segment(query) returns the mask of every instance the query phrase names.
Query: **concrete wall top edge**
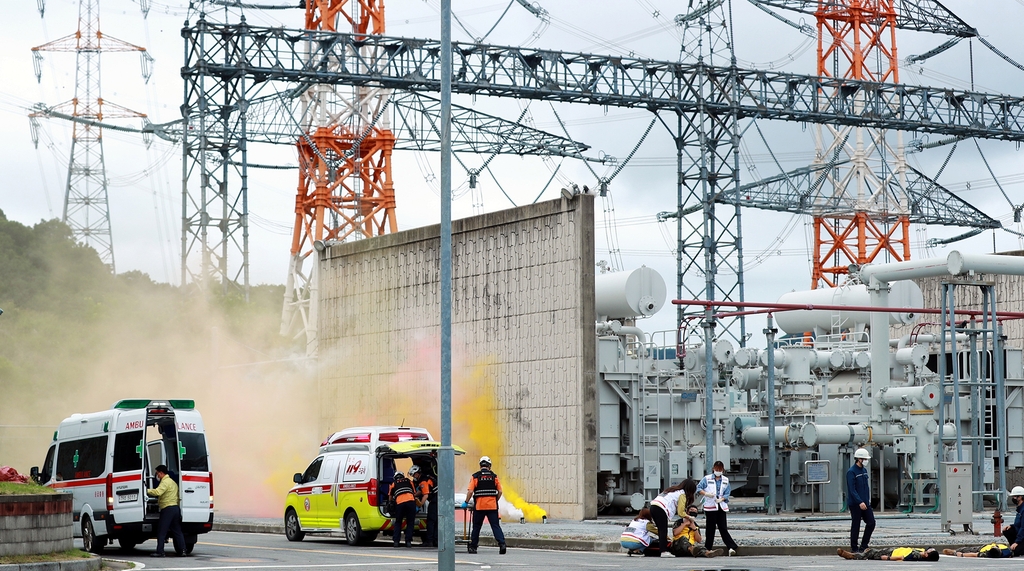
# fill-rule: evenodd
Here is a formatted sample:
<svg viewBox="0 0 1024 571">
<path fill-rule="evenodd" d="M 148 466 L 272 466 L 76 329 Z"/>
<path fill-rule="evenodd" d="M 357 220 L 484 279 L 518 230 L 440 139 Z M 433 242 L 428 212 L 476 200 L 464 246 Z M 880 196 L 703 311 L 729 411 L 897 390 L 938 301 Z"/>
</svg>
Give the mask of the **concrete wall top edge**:
<svg viewBox="0 0 1024 571">
<path fill-rule="evenodd" d="M 452 221 L 452 235 L 504 225 L 510 222 L 533 219 L 576 210 L 576 207 L 561 198 L 529 205 L 458 219 Z M 373 250 L 378 250 L 433 239 L 440 239 L 440 224 L 429 225 L 357 241 L 331 245 L 324 253 L 324 259 L 329 260 L 358 254 Z M 592 203 L 594 195 L 581 195 L 573 200 L 588 200 Z"/>
</svg>

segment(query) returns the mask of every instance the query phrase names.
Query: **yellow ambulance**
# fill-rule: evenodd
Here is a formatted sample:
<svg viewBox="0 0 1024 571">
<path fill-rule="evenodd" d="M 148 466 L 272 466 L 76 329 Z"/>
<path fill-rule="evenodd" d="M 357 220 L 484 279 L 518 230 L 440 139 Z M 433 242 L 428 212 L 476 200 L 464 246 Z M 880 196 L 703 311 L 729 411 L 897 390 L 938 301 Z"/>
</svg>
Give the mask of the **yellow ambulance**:
<svg viewBox="0 0 1024 571">
<path fill-rule="evenodd" d="M 372 542 L 380 532 L 392 531 L 392 520 L 387 512 L 388 494 L 396 472 L 407 472 L 414 463 L 424 472 L 436 478 L 438 442 L 424 428 L 385 426 L 350 427 L 333 434 L 322 443 L 317 456 L 302 473 L 296 473 L 293 478 L 295 484 L 287 494 L 284 516 L 285 534 L 289 541 L 301 541 L 305 535 L 343 531 L 349 545 L 357 545 Z M 425 509 L 417 514 L 417 530 L 425 530 Z M 465 453 L 460 447 L 453 446 L 457 455 Z"/>
</svg>

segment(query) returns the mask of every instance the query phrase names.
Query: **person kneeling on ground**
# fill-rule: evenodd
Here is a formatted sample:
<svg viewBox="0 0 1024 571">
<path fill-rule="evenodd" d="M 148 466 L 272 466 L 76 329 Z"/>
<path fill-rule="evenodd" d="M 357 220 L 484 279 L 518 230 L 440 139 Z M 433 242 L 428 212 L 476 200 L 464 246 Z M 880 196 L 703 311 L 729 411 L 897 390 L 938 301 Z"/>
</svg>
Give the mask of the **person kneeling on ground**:
<svg viewBox="0 0 1024 571">
<path fill-rule="evenodd" d="M 649 523 L 651 523 L 651 516 L 649 508 L 644 507 L 640 511 L 635 519 L 631 521 L 623 532 L 620 539 L 620 545 L 627 550 L 628 555 L 643 553 L 647 549 L 651 542 L 652 538 L 652 534 L 647 528 Z"/>
<path fill-rule="evenodd" d="M 959 557 L 977 557 L 1000 558 L 1008 558 L 1013 556 L 1012 552 L 1008 544 L 1000 543 L 992 543 L 982 546 L 969 546 L 961 547 L 955 550 L 951 549 L 943 549 L 942 553 L 946 555 L 953 555 Z"/>
<path fill-rule="evenodd" d="M 846 551 L 841 548 L 837 551 L 840 556 L 846 559 L 869 560 L 910 561 L 939 561 L 939 552 L 934 548 L 896 547 L 894 548 L 870 548 L 858 553 L 854 553 Z"/>
<path fill-rule="evenodd" d="M 691 506 L 687 511 L 688 517 L 681 519 L 673 530 L 673 535 L 670 550 L 672 554 L 678 557 L 715 557 L 722 554 L 721 549 L 709 550 L 702 544 L 702 540 L 696 520 L 697 512 L 696 506 Z"/>
</svg>

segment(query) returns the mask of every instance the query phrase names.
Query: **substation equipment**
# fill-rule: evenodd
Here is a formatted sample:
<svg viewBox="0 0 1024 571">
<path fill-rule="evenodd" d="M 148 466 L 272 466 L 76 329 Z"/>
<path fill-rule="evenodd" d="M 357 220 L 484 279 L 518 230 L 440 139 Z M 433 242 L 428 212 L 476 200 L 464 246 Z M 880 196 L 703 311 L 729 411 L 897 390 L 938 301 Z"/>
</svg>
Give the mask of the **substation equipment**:
<svg viewBox="0 0 1024 571">
<path fill-rule="evenodd" d="M 637 322 L 660 309 L 665 299 L 665 282 L 650 267 L 596 277 L 599 509 L 631 512 L 672 483 L 704 476 L 707 422 L 713 423 L 713 458 L 724 461 L 735 495 L 758 495 L 782 510 L 845 511 L 845 473 L 858 446 L 871 448 L 872 498 L 885 497 L 881 509 L 934 512 L 941 506 L 940 471 L 945 462 L 969 462 L 975 510 L 987 497 L 1002 502 L 1006 471 L 1024 467 L 1024 403 L 1024 363 L 1021 349 L 1003 347 L 992 283 L 977 279 L 978 274 L 1024 275 L 1024 258 L 992 255 L 967 255 L 954 251 L 946 258 L 851 267 L 852 281 L 841 287 L 787 293 L 768 308 L 786 336 L 771 344 L 773 372 L 769 375 L 769 348 L 738 347 L 724 337 L 713 340 L 709 369 L 700 325 L 647 335 Z M 938 313 L 923 308 L 923 295 L 913 279 L 943 276 L 943 306 Z M 953 303 L 955 288 L 981 288 L 982 310 L 958 310 Z M 891 339 L 889 326 L 916 323 L 911 334 Z M 770 405 L 774 404 L 774 455 L 770 453 Z M 705 415 L 707 398 L 713 399 L 713 419 Z M 712 394 L 706 394 L 707 370 L 712 371 Z M 791 312 L 785 309 L 810 306 L 824 309 Z"/>
</svg>

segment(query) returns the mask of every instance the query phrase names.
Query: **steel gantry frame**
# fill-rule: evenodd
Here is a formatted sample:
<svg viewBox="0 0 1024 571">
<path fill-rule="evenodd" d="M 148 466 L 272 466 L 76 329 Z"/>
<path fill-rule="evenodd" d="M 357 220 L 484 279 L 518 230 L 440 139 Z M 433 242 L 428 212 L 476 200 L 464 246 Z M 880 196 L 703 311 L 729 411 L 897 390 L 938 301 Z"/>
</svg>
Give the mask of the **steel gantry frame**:
<svg viewBox="0 0 1024 571">
<path fill-rule="evenodd" d="M 1019 141 L 1024 129 L 1024 98 L 959 90 L 892 84 L 716 66 L 500 46 L 458 43 L 454 44 L 455 92 L 640 108 L 686 115 L 705 113 L 707 117 L 757 118 L 902 130 L 945 135 Z M 223 172 L 245 164 L 245 114 L 238 112 L 254 91 L 270 83 L 346 83 L 429 93 L 439 89 L 439 47 L 435 41 L 377 36 L 358 37 L 348 34 L 212 23 L 202 19 L 182 31 L 186 41 L 186 136 L 194 130 L 205 135 L 186 147 L 186 174 L 215 163 Z M 742 189 L 723 189 L 708 195 L 711 200 L 764 205 L 763 198 Z M 927 190 L 918 202 L 934 214 L 936 200 L 934 181 L 922 181 L 919 186 Z M 229 238 L 232 225 L 199 224 L 198 214 L 184 232 L 217 227 Z M 190 181 L 212 180 L 218 172 L 209 172 L 210 176 L 186 176 L 185 202 L 203 193 L 189 191 Z M 197 113 L 199 126 L 193 130 L 190 117 L 193 109 L 219 109 L 219 113 Z M 380 49 L 374 58 L 363 57 L 357 48 L 370 44 Z M 714 245 L 712 235 L 704 234 L 704 256 Z M 217 152 L 219 162 L 210 164 L 197 158 Z M 960 215 L 973 213 L 968 206 L 956 203 Z M 992 221 L 974 211 L 975 219 L 992 226 Z M 337 62 L 337 69 L 325 70 L 326 62 Z M 245 78 L 250 78 L 252 87 L 244 87 Z M 232 153 L 242 159 L 226 160 Z"/>
<path fill-rule="evenodd" d="M 453 89 L 455 93 L 524 98 L 684 113 L 734 113 L 738 119 L 758 118 L 809 123 L 839 124 L 1009 141 L 1024 141 L 1024 97 L 933 87 L 890 84 L 778 72 L 590 54 L 453 42 L 455 74 Z M 182 30 L 186 43 L 186 58 L 182 73 L 187 86 L 197 85 L 207 78 L 238 88 L 240 78 L 250 78 L 255 82 L 354 84 L 422 92 L 437 92 L 441 80 L 438 41 L 380 36 L 358 38 L 350 34 L 214 23 L 202 19 Z M 370 60 L 352 50 L 367 43 L 379 47 L 381 56 Z M 319 63 L 336 60 L 342 65 L 336 70 L 324 71 Z M 237 111 L 238 100 L 232 100 L 225 114 Z M 303 53 L 307 42 L 315 48 L 311 58 Z M 704 93 L 717 96 L 709 100 Z"/>
<path fill-rule="evenodd" d="M 247 78 L 243 69 L 223 73 L 223 66 L 237 66 L 223 50 L 228 45 L 193 36 L 186 27 L 186 61 L 205 63 L 185 75 L 183 119 L 170 124 L 148 125 L 140 131 L 183 143 L 182 243 L 181 276 L 183 284 L 190 280 L 202 287 L 239 290 L 248 295 L 248 173 L 251 168 L 280 165 L 255 165 L 247 159 L 251 144 L 280 144 L 293 146 L 307 131 L 309 109 L 301 97 L 316 80 L 285 86 L 271 82 L 262 73 Z M 556 156 L 601 161 L 585 155 L 588 145 L 455 104 L 452 110 L 452 151 L 466 153 Z M 425 93 L 391 92 L 386 111 L 395 142 L 394 150 L 435 151 L 440 148 L 439 100 Z M 308 295 L 295 295 L 285 302 L 292 304 L 287 321 L 298 320 L 297 332 L 303 334 L 308 323 Z M 56 110 L 46 109 L 39 111 L 48 116 L 65 116 Z M 218 61 L 216 72 L 207 66 L 212 58 Z M 289 30 L 298 37 L 306 32 Z M 243 19 L 238 25 L 247 27 Z"/>
</svg>

